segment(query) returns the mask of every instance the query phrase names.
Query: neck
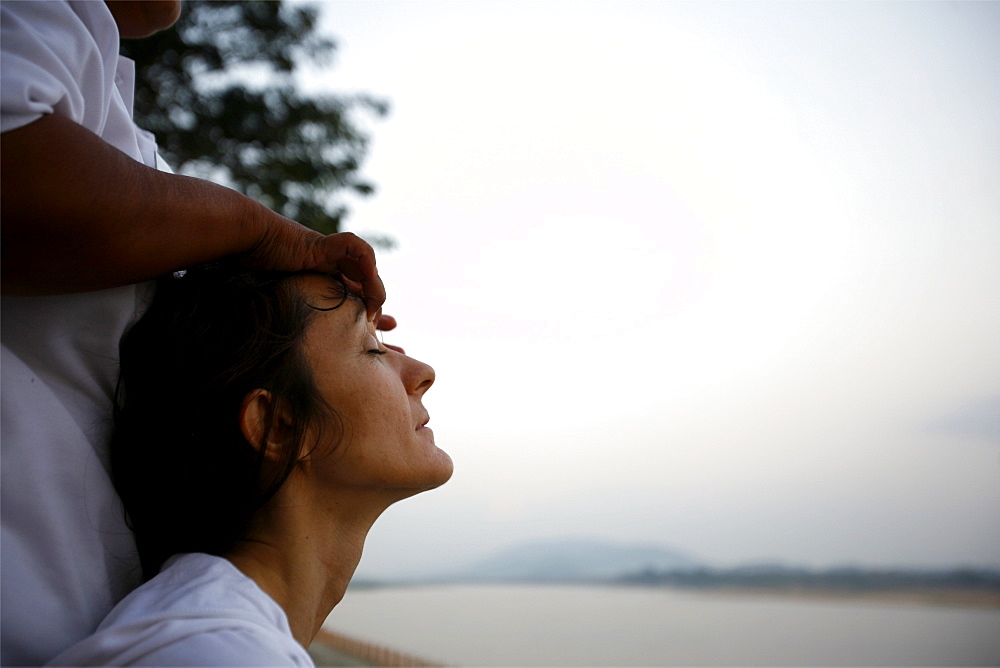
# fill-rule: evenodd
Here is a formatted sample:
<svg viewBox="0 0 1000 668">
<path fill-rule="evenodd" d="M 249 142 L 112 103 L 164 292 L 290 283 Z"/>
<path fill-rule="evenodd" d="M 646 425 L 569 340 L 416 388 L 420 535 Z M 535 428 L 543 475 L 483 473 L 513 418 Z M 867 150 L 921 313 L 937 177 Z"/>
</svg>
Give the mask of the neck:
<svg viewBox="0 0 1000 668">
<path fill-rule="evenodd" d="M 389 504 L 375 500 L 367 501 L 324 498 L 322 504 L 308 497 L 308 493 L 289 479 L 277 496 L 258 515 L 248 537 L 224 556 L 255 582 L 285 610 L 294 638 L 307 648 L 332 609 L 342 599 L 362 555 L 365 538 L 374 521 Z"/>
</svg>

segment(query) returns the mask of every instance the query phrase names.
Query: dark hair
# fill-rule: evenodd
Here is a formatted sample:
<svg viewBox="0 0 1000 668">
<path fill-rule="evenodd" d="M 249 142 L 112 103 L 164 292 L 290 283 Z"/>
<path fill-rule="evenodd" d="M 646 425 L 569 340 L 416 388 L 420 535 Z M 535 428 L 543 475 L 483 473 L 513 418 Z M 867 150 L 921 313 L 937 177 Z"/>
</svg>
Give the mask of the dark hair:
<svg viewBox="0 0 1000 668">
<path fill-rule="evenodd" d="M 289 279 L 295 274 L 251 271 L 216 266 L 188 271 L 183 277 L 160 279 L 151 306 L 123 338 L 120 346 L 121 362 L 110 454 L 112 477 L 137 543 L 144 578 L 152 578 L 169 556 L 187 551 L 224 555 L 247 533 L 253 514 L 273 497 L 301 459 L 306 429 L 322 414 L 334 415 L 317 394 L 300 344 L 314 312 Z M 258 388 L 267 389 L 293 416 L 290 437 L 276 466 L 265 466 L 264 449 L 253 447 L 244 437 L 238 420 L 245 395 Z M 274 401 L 263 424 L 264 441 L 274 424 Z"/>
</svg>

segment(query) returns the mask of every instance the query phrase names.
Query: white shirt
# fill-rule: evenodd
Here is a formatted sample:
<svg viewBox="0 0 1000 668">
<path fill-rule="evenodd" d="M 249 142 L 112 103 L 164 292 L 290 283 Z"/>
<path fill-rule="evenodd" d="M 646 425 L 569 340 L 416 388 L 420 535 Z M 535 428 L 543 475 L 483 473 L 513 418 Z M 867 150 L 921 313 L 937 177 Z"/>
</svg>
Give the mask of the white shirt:
<svg viewBox="0 0 1000 668">
<path fill-rule="evenodd" d="M 0 440 L 2 463 L 0 467 L 0 664 L 41 664 L 92 632 L 116 602 L 142 581 L 135 546 L 109 478 L 106 439 L 117 372 L 118 344 L 121 334 L 140 310 L 145 292 L 137 285 L 102 291 L 49 297 L 2 298 L 2 354 Z M 0 1 L 0 128 L 4 133 L 23 126 L 49 113 L 72 119 L 136 160 L 152 167 L 156 164 L 154 139 L 131 123 L 134 63 L 118 56 L 119 38 L 117 26 L 104 2 L 15 2 Z"/>
<path fill-rule="evenodd" d="M 314 666 L 313 662 L 304 648 L 293 637 L 284 611 L 258 585 L 225 559 L 205 554 L 195 553 L 171 557 L 157 576 L 130 594 L 114 608 L 95 633 L 56 658 L 53 665 L 104 666 L 147 665 L 182 666 Z"/>
<path fill-rule="evenodd" d="M 32 0 L 22 1 L 5 0 L 0 5 L 0 44 L 3 56 L 0 63 L 0 132 L 6 132 L 28 124 L 46 114 L 58 114 L 79 123 L 134 159 L 155 167 L 155 143 L 151 134 L 136 128 L 132 121 L 134 78 L 134 62 L 119 55 L 119 33 L 113 18 L 103 1 Z"/>
</svg>

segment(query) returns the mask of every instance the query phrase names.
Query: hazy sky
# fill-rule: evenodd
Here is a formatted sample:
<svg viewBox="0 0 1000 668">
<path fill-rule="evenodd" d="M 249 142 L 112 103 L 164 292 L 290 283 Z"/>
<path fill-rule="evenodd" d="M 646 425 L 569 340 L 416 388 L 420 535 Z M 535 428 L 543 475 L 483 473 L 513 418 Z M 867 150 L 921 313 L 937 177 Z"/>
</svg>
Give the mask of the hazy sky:
<svg viewBox="0 0 1000 668">
<path fill-rule="evenodd" d="M 454 457 L 457 472 L 449 485 L 391 508 L 372 532 L 360 574 L 384 575 L 451 564 L 522 540 L 579 536 L 671 545 L 718 564 L 775 559 L 818 566 L 846 563 L 936 565 L 1000 563 L 1000 4 L 858 3 L 478 2 L 334 2 L 323 4 L 324 29 L 340 40 L 337 63 L 307 82 L 324 90 L 373 92 L 392 101 L 392 115 L 373 125 L 374 141 L 364 172 L 380 187 L 375 198 L 355 204 L 349 230 L 390 234 L 399 248 L 379 257 L 399 331 L 386 338 L 437 368 L 438 381 L 426 397 L 438 443 Z"/>
</svg>

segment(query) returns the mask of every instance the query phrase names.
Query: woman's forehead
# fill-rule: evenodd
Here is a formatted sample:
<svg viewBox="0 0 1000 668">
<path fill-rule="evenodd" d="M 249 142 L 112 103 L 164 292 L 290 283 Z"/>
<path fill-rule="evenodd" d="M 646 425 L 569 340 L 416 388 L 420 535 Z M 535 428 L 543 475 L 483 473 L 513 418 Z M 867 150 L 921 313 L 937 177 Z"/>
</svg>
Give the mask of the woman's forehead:
<svg viewBox="0 0 1000 668">
<path fill-rule="evenodd" d="M 350 322 L 363 323 L 366 311 L 363 299 L 359 296 L 352 293 L 349 289 L 339 278 L 327 274 L 313 273 L 308 273 L 296 278 L 297 286 L 308 305 L 317 310 L 331 312 L 339 312 L 339 318 L 349 317 Z"/>
</svg>

